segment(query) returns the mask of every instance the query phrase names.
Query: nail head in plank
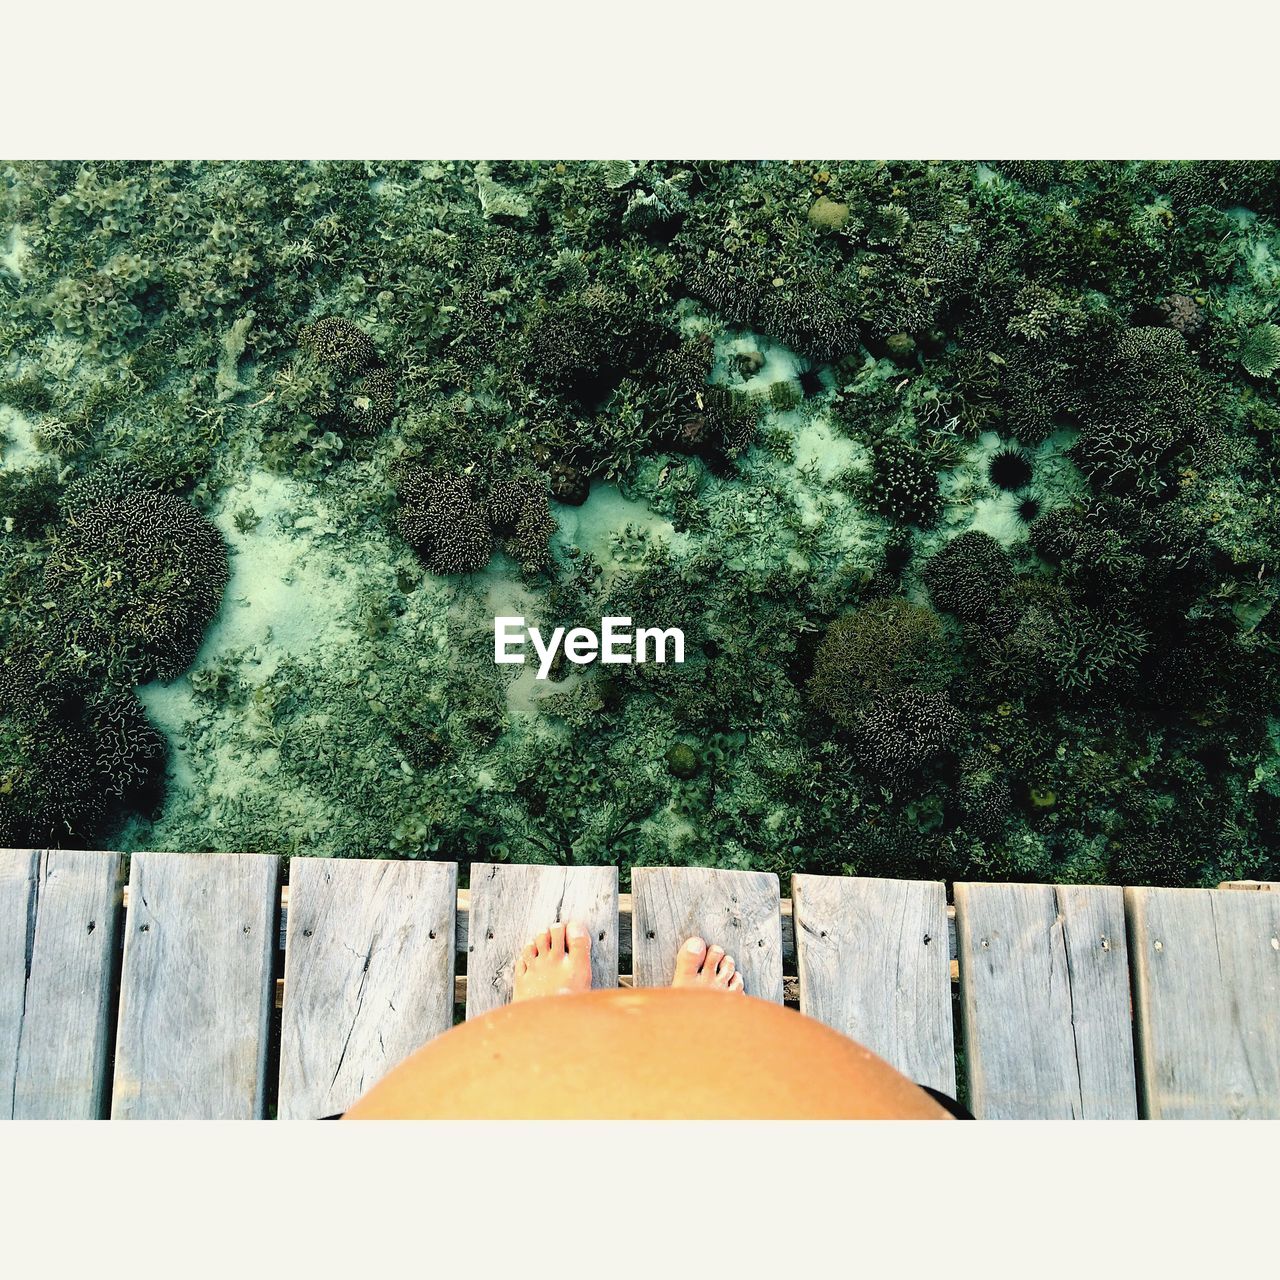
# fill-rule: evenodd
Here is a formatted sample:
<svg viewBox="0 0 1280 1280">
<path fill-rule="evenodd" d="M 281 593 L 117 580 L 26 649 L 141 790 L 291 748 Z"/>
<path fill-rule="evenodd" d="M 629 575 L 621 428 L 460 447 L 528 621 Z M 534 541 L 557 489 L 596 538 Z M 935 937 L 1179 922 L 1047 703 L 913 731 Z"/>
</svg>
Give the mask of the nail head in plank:
<svg viewBox="0 0 1280 1280">
<path fill-rule="evenodd" d="M 300 858 L 292 861 L 281 1037 L 281 1062 L 278 1112 L 279 1118 L 316 1118 L 341 1112 L 414 1050 L 453 1024 L 457 864 L 444 862 Z"/>
<path fill-rule="evenodd" d="M 17 1118 L 98 1119 L 105 1113 L 110 1066 L 111 1003 L 119 927 L 123 859 L 119 853 L 69 850 L 0 850 L 0 1065 L 0 1114 Z"/>
<path fill-rule="evenodd" d="M 867 1046 L 913 1081 L 954 1095 L 956 1082 L 945 884 L 934 882 L 799 874 L 791 879 L 799 970 L 800 1010 Z"/>
<path fill-rule="evenodd" d="M 1280 893 L 1130 887 L 1125 891 L 1134 973 L 1134 1004 L 1145 1114 L 1152 1118 L 1280 1118 Z"/>
<path fill-rule="evenodd" d="M 181 854 L 146 852 L 132 855 L 112 1107 L 113 1118 L 256 1118 L 264 1111 L 269 1020 L 274 1001 L 273 963 L 280 866 L 276 856 L 245 854 Z"/>
<path fill-rule="evenodd" d="M 1136 1118 L 1137 1108 L 1122 891 L 1118 887 L 959 883 L 955 885 L 965 1057 L 972 1111 L 980 1118 Z"/>
<path fill-rule="evenodd" d="M 722 946 L 734 960 L 749 995 L 779 1002 L 783 1001 L 783 977 L 779 879 L 772 873 L 700 868 L 636 868 L 632 871 L 632 942 L 633 970 L 636 986 L 668 986 L 674 977 L 677 950 L 690 936 L 699 935 L 709 944 Z"/>
<path fill-rule="evenodd" d="M 565 867 L 474 863 L 471 868 L 468 950 L 467 1018 L 475 1017 L 510 1002 L 515 959 L 531 936 L 558 921 L 583 920 L 592 930 L 592 987 L 600 990 L 618 986 L 618 872 L 616 867 Z"/>
</svg>

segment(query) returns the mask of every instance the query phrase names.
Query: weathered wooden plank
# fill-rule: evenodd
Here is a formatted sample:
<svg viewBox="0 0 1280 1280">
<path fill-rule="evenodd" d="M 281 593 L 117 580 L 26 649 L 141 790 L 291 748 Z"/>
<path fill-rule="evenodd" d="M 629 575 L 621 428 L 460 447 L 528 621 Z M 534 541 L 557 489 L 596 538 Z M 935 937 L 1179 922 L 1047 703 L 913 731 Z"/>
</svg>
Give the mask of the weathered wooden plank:
<svg viewBox="0 0 1280 1280">
<path fill-rule="evenodd" d="M 800 1010 L 867 1046 L 914 1081 L 955 1095 L 955 1065 L 945 883 L 810 875 L 795 875 L 792 884 L 798 956 Z"/>
<path fill-rule="evenodd" d="M 409 1053 L 453 1025 L 457 863 L 300 858 L 292 861 L 282 1023 L 278 1114 L 280 1118 L 316 1118 L 342 1112 Z"/>
<path fill-rule="evenodd" d="M 749 995 L 780 1002 L 783 998 L 782 946 L 779 880 L 773 873 L 690 868 L 644 868 L 632 871 L 632 962 L 636 986 L 667 986 L 673 980 L 677 950 L 688 937 L 696 935 L 721 946 L 732 956 Z"/>
<path fill-rule="evenodd" d="M 105 1115 L 108 1094 L 112 1003 L 119 924 L 123 859 L 117 852 L 0 850 L 0 1117 L 94 1119 Z"/>
<path fill-rule="evenodd" d="M 1134 969 L 1134 1005 L 1144 1114 L 1152 1118 L 1280 1118 L 1280 893 L 1194 889 L 1128 888 L 1125 894 Z"/>
<path fill-rule="evenodd" d="M 178 854 L 146 852 L 132 855 L 112 1107 L 113 1118 L 252 1118 L 264 1114 L 269 1021 L 274 995 L 272 968 L 280 867 L 276 856 L 244 854 Z"/>
<path fill-rule="evenodd" d="M 1137 1110 L 1122 892 L 1118 887 L 959 883 L 955 886 L 965 1058 L 972 1111 L 980 1118 L 1136 1118 Z"/>
<path fill-rule="evenodd" d="M 619 893 L 619 967 L 622 972 L 628 972 L 632 964 L 631 948 L 632 932 L 632 894 Z M 784 897 L 780 900 L 784 973 L 793 974 L 796 967 L 796 951 L 791 898 Z M 468 950 L 470 889 L 463 888 L 458 890 L 456 922 L 456 947 L 458 955 L 466 955 Z M 279 934 L 279 948 L 283 951 L 285 944 L 289 897 L 289 885 L 282 887 L 282 909 Z M 950 905 L 947 909 L 948 920 L 947 924 L 949 955 L 952 962 L 956 960 L 954 910 Z M 125 898 L 127 907 L 128 890 L 126 885 Z M 952 981 L 956 977 L 953 966 Z"/>
<path fill-rule="evenodd" d="M 616 867 L 565 867 L 476 863 L 471 866 L 466 1017 L 472 1018 L 510 1002 L 514 963 L 529 937 L 558 921 L 581 920 L 592 929 L 592 987 L 613 988 L 618 981 L 618 875 Z"/>
</svg>

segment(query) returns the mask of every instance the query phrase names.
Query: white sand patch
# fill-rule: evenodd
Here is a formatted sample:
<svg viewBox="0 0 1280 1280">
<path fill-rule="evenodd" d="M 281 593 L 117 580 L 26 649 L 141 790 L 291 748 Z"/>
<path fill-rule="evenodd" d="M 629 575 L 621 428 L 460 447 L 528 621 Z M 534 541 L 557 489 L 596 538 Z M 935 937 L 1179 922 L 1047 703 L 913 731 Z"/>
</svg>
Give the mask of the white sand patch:
<svg viewBox="0 0 1280 1280">
<path fill-rule="evenodd" d="M 562 545 L 572 545 L 594 556 L 607 575 L 636 568 L 630 546 L 637 536 L 668 545 L 675 552 L 683 551 L 689 544 L 689 536 L 676 532 L 672 523 L 643 502 L 627 498 L 612 484 L 593 482 L 587 501 L 578 507 L 551 504 L 560 529 L 554 536 Z"/>
<path fill-rule="evenodd" d="M 711 383 L 747 392 L 766 392 L 773 383 L 795 380 L 808 366 L 808 362 L 789 349 L 759 334 L 747 331 L 725 334 L 717 341 L 714 362 L 710 378 Z M 757 352 L 765 362 L 749 379 L 743 380 L 738 371 L 738 356 Z"/>
<path fill-rule="evenodd" d="M 552 621 L 542 615 L 543 601 L 516 576 L 515 566 L 504 556 L 495 556 L 488 567 L 476 577 L 483 583 L 485 605 L 489 619 L 500 617 L 524 617 L 528 626 L 538 626 L 545 637 L 553 625 Z M 507 679 L 505 694 L 507 711 L 515 721 L 535 720 L 539 715 L 538 703 L 544 698 L 570 689 L 581 676 L 575 669 L 562 681 L 536 679 L 538 660 L 531 644 L 525 642 L 525 664 L 498 667 Z M 488 651 L 492 655 L 492 631 Z"/>
<path fill-rule="evenodd" d="M 935 548 L 949 539 L 969 531 L 985 532 L 1007 547 L 1028 537 L 1028 526 L 1018 517 L 1017 508 L 1022 495 L 1039 496 L 1044 511 L 1059 505 L 1084 488 L 1083 477 L 1065 453 L 1079 433 L 1064 428 L 1037 446 L 1020 446 L 1032 465 L 1032 480 L 1020 494 L 1009 493 L 992 484 L 987 476 L 991 458 L 1000 451 L 1018 444 L 986 431 L 964 456 L 958 467 L 940 474 L 940 485 L 944 506 L 940 529 L 924 536 L 925 545 Z"/>
<path fill-rule="evenodd" d="M 29 252 L 20 227 L 15 226 L 10 231 L 0 252 L 0 269 L 8 273 L 21 282 L 24 277 L 24 268 Z"/>
<path fill-rule="evenodd" d="M 0 405 L 0 470 L 17 470 L 31 468 L 45 458 L 37 448 L 33 425 L 18 409 L 9 405 Z"/>
<path fill-rule="evenodd" d="M 267 675 L 285 654 L 301 655 L 319 644 L 342 644 L 349 636 L 348 620 L 357 585 L 349 557 L 326 545 L 324 537 L 337 531 L 314 490 L 282 477 L 259 471 L 251 474 L 246 483 L 226 491 L 213 518 L 232 549 L 232 576 L 225 593 L 222 611 L 208 633 L 197 660 L 199 666 L 230 650 L 251 649 Z M 236 513 L 249 509 L 260 519 L 256 525 L 242 532 L 235 523 Z"/>
<path fill-rule="evenodd" d="M 826 482 L 843 473 L 869 470 L 871 465 L 870 451 L 860 443 L 836 434 L 826 416 L 818 416 L 800 425 L 794 437 L 794 460 L 797 471 L 814 474 L 819 481 Z"/>
<path fill-rule="evenodd" d="M 212 518 L 231 548 L 231 573 L 219 615 L 207 630 L 192 669 L 198 671 L 215 665 L 220 659 L 243 656 L 256 684 L 268 681 L 286 655 L 298 656 L 353 643 L 351 623 L 359 576 L 338 542 L 323 540 L 334 529 L 314 490 L 287 479 L 261 471 L 252 473 L 245 482 L 224 492 Z M 139 695 L 155 723 L 176 741 L 196 712 L 190 682 L 184 677 L 167 685 L 157 682 L 139 688 Z M 254 527 L 242 531 L 235 523 L 236 513 L 250 509 L 260 519 Z M 190 776 L 181 772 L 181 761 L 175 758 L 174 780 L 180 784 Z"/>
</svg>

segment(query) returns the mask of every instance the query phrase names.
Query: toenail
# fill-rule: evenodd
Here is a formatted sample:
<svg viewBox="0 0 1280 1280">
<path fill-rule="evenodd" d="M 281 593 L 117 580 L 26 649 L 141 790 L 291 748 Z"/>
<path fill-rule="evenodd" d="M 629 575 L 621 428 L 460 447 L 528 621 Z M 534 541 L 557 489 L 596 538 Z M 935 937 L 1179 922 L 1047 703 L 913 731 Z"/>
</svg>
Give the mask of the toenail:
<svg viewBox="0 0 1280 1280">
<path fill-rule="evenodd" d="M 701 939 L 695 937 L 689 939 L 686 945 L 686 950 L 693 953 L 701 952 L 704 949 L 705 945 Z"/>
</svg>

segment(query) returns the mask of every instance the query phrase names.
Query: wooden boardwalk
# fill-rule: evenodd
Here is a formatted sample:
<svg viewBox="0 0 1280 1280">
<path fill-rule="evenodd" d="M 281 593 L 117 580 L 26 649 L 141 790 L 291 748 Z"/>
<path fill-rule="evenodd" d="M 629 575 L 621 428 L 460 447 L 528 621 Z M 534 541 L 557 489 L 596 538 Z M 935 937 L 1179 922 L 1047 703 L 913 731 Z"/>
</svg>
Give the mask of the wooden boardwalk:
<svg viewBox="0 0 1280 1280">
<path fill-rule="evenodd" d="M 576 916 L 592 926 L 595 985 L 666 984 L 679 942 L 696 931 L 733 953 L 751 994 L 788 1003 L 867 1044 L 915 1080 L 964 1097 L 979 1118 L 1280 1117 L 1280 892 L 957 883 L 950 909 L 943 883 L 796 875 L 785 899 L 776 875 L 755 872 L 636 868 L 631 895 L 619 895 L 617 868 L 472 864 L 469 890 L 459 891 L 456 863 L 297 859 L 289 866 L 267 855 L 138 853 L 128 860 L 108 852 L 0 850 L 0 1117 L 311 1118 L 341 1111 L 419 1043 L 510 999 L 513 955 L 533 927 Z"/>
</svg>

